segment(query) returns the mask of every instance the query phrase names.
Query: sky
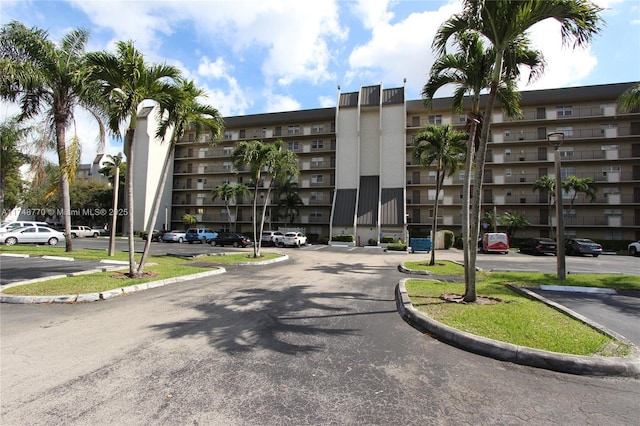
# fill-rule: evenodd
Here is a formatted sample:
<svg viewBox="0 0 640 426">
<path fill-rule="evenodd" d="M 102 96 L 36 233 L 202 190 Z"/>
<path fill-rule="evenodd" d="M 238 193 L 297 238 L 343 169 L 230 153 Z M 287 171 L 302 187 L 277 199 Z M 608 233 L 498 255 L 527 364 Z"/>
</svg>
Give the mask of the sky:
<svg viewBox="0 0 640 426">
<path fill-rule="evenodd" d="M 386 88 L 406 86 L 407 99 L 419 99 L 435 55 L 431 48 L 433 36 L 442 22 L 461 10 L 460 0 L 181 0 L 131 1 L 105 0 L 1 0 L 0 5 L 0 25 L 14 20 L 48 31 L 51 40 L 56 41 L 71 29 L 82 27 L 90 31 L 89 51 L 112 51 L 116 42 L 131 40 L 150 64 L 166 63 L 179 67 L 186 78 L 194 80 L 207 94 L 206 102 L 218 109 L 223 116 L 231 116 L 330 107 L 335 107 L 339 92 L 356 92 L 362 86 L 381 84 Z M 547 63 L 544 75 L 530 85 L 524 78 L 519 89 L 532 90 L 635 81 L 640 81 L 640 0 L 594 0 L 596 4 L 604 8 L 602 30 L 588 47 L 574 50 L 562 45 L 558 23 L 550 20 L 539 23 L 528 33 L 534 46 L 542 52 Z M 85 112 L 77 111 L 76 116 L 77 132 L 83 144 L 82 163 L 91 162 L 96 154 L 95 145 L 97 126 Z M 0 106 L 0 120 L 17 112 L 17 106 L 5 103 Z M 114 154 L 122 150 L 122 141 L 110 139 L 105 153 Z M 454 88 L 442 88 L 435 97 L 451 96 Z"/>
</svg>

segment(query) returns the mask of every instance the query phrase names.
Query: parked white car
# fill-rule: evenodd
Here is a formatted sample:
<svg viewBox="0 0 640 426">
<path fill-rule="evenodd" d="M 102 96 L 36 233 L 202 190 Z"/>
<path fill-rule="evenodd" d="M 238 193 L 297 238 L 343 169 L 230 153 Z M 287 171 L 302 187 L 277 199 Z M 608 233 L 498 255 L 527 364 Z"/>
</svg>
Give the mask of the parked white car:
<svg viewBox="0 0 640 426">
<path fill-rule="evenodd" d="M 7 232 L 16 230 L 23 227 L 34 226 L 43 226 L 53 228 L 45 222 L 31 221 L 15 221 L 13 222 L 3 222 L 0 226 L 0 232 Z"/>
<path fill-rule="evenodd" d="M 263 231 L 261 237 L 261 245 L 268 246 L 266 245 L 278 246 L 282 246 L 284 236 L 282 232 L 276 231 Z"/>
<path fill-rule="evenodd" d="M 299 247 L 303 245 L 306 245 L 307 241 L 306 237 L 303 233 L 299 232 L 288 232 L 284 235 L 283 244 L 285 246 L 290 246 Z"/>
<path fill-rule="evenodd" d="M 635 256 L 640 256 L 640 239 L 639 241 L 633 242 L 628 245 L 628 251 L 630 255 Z"/>
<path fill-rule="evenodd" d="M 64 241 L 65 239 L 64 234 L 51 228 L 43 226 L 30 226 L 7 232 L 0 233 L 0 241 L 4 242 L 5 245 L 9 246 L 17 244 L 40 244 L 57 245 L 59 241 Z"/>
</svg>

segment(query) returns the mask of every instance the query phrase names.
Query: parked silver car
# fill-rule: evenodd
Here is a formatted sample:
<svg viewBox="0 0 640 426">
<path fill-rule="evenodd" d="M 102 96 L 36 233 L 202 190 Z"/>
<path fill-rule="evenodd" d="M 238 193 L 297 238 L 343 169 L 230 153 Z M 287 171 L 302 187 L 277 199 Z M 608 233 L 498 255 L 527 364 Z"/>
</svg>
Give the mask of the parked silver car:
<svg viewBox="0 0 640 426">
<path fill-rule="evenodd" d="M 0 241 L 9 246 L 17 244 L 40 244 L 57 245 L 59 241 L 64 241 L 65 239 L 64 234 L 51 228 L 44 226 L 29 226 L 27 227 L 19 228 L 11 231 L 0 233 Z"/>
<path fill-rule="evenodd" d="M 185 240 L 186 236 L 185 231 L 173 230 L 172 231 L 166 232 L 162 237 L 162 241 L 165 242 L 176 242 L 181 243 Z"/>
</svg>

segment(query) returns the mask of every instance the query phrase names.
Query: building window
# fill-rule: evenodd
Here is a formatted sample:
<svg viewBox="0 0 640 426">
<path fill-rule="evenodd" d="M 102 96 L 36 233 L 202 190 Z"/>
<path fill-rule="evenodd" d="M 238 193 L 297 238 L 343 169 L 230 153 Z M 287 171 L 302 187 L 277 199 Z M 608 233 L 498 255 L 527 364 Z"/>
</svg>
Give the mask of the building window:
<svg viewBox="0 0 640 426">
<path fill-rule="evenodd" d="M 573 158 L 574 156 L 574 147 L 559 146 L 558 150 L 562 158 Z"/>
<path fill-rule="evenodd" d="M 323 193 L 321 192 L 311 192 L 310 199 L 313 201 L 322 201 L 323 199 Z"/>
<path fill-rule="evenodd" d="M 228 171 L 230 171 L 231 170 L 233 166 L 232 162 L 224 162 L 223 165 L 223 170 Z"/>
<path fill-rule="evenodd" d="M 437 176 L 437 172 L 435 171 L 429 171 L 428 173 L 428 177 L 429 181 L 435 181 Z"/>
<path fill-rule="evenodd" d="M 575 176 L 575 167 L 562 167 L 561 170 L 561 177 L 562 179 L 566 179 L 570 176 Z"/>
<path fill-rule="evenodd" d="M 512 175 L 512 169 L 505 169 L 505 176 L 507 177 L 511 177 Z"/>
<path fill-rule="evenodd" d="M 557 117 L 568 117 L 572 116 L 572 106 L 557 106 Z"/>
<path fill-rule="evenodd" d="M 229 184 L 231 183 L 230 178 L 226 177 L 225 177 L 223 178 L 222 179 L 222 184 Z"/>
<path fill-rule="evenodd" d="M 313 150 L 319 150 L 324 149 L 324 144 L 323 140 L 313 140 L 311 144 L 312 151 Z"/>
<path fill-rule="evenodd" d="M 323 182 L 323 175 L 312 175 L 311 179 L 311 183 L 314 184 L 319 184 Z"/>
<path fill-rule="evenodd" d="M 429 116 L 428 117 L 428 123 L 434 125 L 441 125 L 442 123 L 442 115 L 431 115 Z"/>
<path fill-rule="evenodd" d="M 564 127 L 558 127 L 556 128 L 556 132 L 558 132 L 563 133 L 565 137 L 572 137 L 573 135 L 573 127 L 571 126 L 566 126 Z"/>
<path fill-rule="evenodd" d="M 604 216 L 607 217 L 618 217 L 622 216 L 622 210 L 620 209 L 605 209 L 604 212 Z"/>
<path fill-rule="evenodd" d="M 228 140 L 232 139 L 232 132 L 228 131 L 225 131 L 224 134 L 223 138 Z"/>
<path fill-rule="evenodd" d="M 289 141 L 287 144 L 287 149 L 291 151 L 298 151 L 299 149 L 299 142 L 297 141 Z"/>
<path fill-rule="evenodd" d="M 512 196 L 512 190 L 510 189 L 505 189 L 505 192 L 506 196 Z"/>
<path fill-rule="evenodd" d="M 510 129 L 505 129 L 504 132 L 504 137 L 507 138 L 511 136 L 511 132 Z"/>
<path fill-rule="evenodd" d="M 247 130 L 243 129 L 239 131 L 239 137 L 240 139 L 244 139 L 246 136 L 246 131 Z"/>
<path fill-rule="evenodd" d="M 298 125 L 291 125 L 289 126 L 288 127 L 288 135 L 293 135 L 300 134 L 300 126 Z"/>
<path fill-rule="evenodd" d="M 621 167 L 619 166 L 605 166 L 602 168 L 603 174 L 603 176 L 607 176 L 608 173 L 618 173 L 621 171 Z"/>
<path fill-rule="evenodd" d="M 619 229 L 611 228 L 607 228 L 605 231 L 605 239 L 610 240 L 623 240 L 624 238 L 623 231 Z"/>
<path fill-rule="evenodd" d="M 313 157 L 311 161 L 311 166 L 314 167 L 322 167 L 324 162 L 324 159 L 321 157 Z"/>
<path fill-rule="evenodd" d="M 323 215 L 321 211 L 316 210 L 312 210 L 310 213 L 310 218 L 314 218 L 319 219 L 317 218 L 322 218 Z"/>
<path fill-rule="evenodd" d="M 324 131 L 324 125 L 322 124 L 314 124 L 313 126 L 312 124 L 311 132 L 314 133 L 323 133 Z"/>
<path fill-rule="evenodd" d="M 619 150 L 619 145 L 604 145 L 600 148 L 604 151 L 614 150 Z"/>
<path fill-rule="evenodd" d="M 190 142 L 194 142 L 195 140 L 195 134 L 193 133 L 189 133 L 188 136 L 188 141 Z"/>
<path fill-rule="evenodd" d="M 223 153 L 225 156 L 229 156 L 232 155 L 234 148 L 232 147 L 224 147 L 223 149 Z"/>
<path fill-rule="evenodd" d="M 510 157 L 511 155 L 511 149 L 505 149 L 504 153 L 505 157 Z"/>
</svg>

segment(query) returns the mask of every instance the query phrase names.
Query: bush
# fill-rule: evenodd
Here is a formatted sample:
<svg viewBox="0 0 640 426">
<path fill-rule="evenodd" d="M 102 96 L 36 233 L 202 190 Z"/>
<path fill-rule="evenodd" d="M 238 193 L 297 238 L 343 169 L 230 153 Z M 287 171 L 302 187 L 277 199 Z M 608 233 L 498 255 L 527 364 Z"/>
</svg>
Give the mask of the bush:
<svg viewBox="0 0 640 426">
<path fill-rule="evenodd" d="M 371 246 L 377 246 L 377 240 L 372 238 L 371 237 L 368 241 L 368 245 Z"/>
<path fill-rule="evenodd" d="M 453 232 L 449 230 L 445 230 L 443 231 L 444 235 L 444 249 L 446 250 L 451 248 L 454 244 L 454 242 L 455 236 Z"/>
<path fill-rule="evenodd" d="M 332 236 L 332 241 L 343 242 L 354 242 L 355 240 L 353 235 L 348 234 L 346 235 L 336 235 Z"/>
<path fill-rule="evenodd" d="M 393 243 L 394 241 L 394 237 L 392 236 L 385 236 L 381 238 L 381 243 Z"/>
<path fill-rule="evenodd" d="M 387 245 L 387 250 L 398 251 L 406 251 L 407 249 L 407 245 L 403 243 L 391 243 Z"/>
</svg>

